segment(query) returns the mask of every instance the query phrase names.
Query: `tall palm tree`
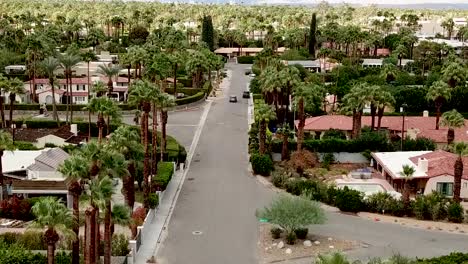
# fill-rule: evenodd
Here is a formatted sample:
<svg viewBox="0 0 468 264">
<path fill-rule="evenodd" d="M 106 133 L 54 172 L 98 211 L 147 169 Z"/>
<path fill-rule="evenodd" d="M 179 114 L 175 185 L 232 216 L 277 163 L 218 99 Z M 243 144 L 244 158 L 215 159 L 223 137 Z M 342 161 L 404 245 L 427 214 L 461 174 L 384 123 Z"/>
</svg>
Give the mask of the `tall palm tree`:
<svg viewBox="0 0 468 264">
<path fill-rule="evenodd" d="M 454 183 L 453 198 L 458 204 L 461 200 L 460 196 L 461 188 L 461 182 L 463 174 L 464 167 L 463 162 L 463 156 L 464 156 L 468 155 L 468 144 L 464 142 L 459 142 L 454 144 L 453 148 L 453 152 L 458 156 L 456 161 L 454 165 Z"/>
<path fill-rule="evenodd" d="M 79 237 L 79 204 L 80 196 L 82 192 L 81 180 L 87 178 L 89 174 L 89 165 L 84 157 L 75 154 L 71 156 L 60 165 L 58 171 L 67 178 L 68 186 L 68 192 L 72 195 L 73 199 L 73 217 L 74 215 L 73 231 L 76 237 Z M 72 264 L 79 264 L 80 259 L 79 254 L 80 253 L 79 248 L 80 244 L 78 239 L 73 241 L 72 248 Z"/>
<path fill-rule="evenodd" d="M 359 137 L 361 129 L 361 122 L 362 118 L 363 110 L 367 102 L 368 95 L 367 93 L 369 85 L 366 83 L 360 83 L 355 85 L 351 88 L 350 92 L 343 97 L 343 110 L 347 112 L 351 112 L 353 117 L 353 123 L 352 138 L 356 138 Z"/>
<path fill-rule="evenodd" d="M 94 114 L 97 114 L 98 118 L 96 124 L 98 128 L 99 132 L 98 137 L 98 141 L 101 142 L 103 137 L 103 129 L 106 124 L 105 117 L 112 118 L 118 118 L 120 115 L 120 109 L 113 100 L 105 97 L 98 97 L 90 100 L 89 104 L 84 108 Z M 110 124 L 107 121 L 108 133 L 109 135 L 109 128 Z"/>
<path fill-rule="evenodd" d="M 68 113 L 70 107 L 70 122 L 73 122 L 73 106 L 72 108 L 73 101 L 72 80 L 73 68 L 81 61 L 81 57 L 80 56 L 76 54 L 71 52 L 64 53 L 66 54 L 60 56 L 59 59 L 62 68 L 63 68 L 66 81 L 67 97 L 66 120 L 67 124 L 68 122 L 69 124 Z"/>
<path fill-rule="evenodd" d="M 4 98 L 3 94 L 8 90 L 9 86 L 9 81 L 7 77 L 4 77 L 1 73 L 0 76 L 0 94 L 1 92 L 2 96 L 0 96 L 0 110 L 1 122 L 1 126 L 2 128 L 6 127 L 5 115 Z"/>
<path fill-rule="evenodd" d="M 319 96 L 318 94 L 322 88 L 318 85 L 311 83 L 307 84 L 305 83 L 301 83 L 294 88 L 293 94 L 295 102 L 297 106 L 298 115 L 299 121 L 298 125 L 297 146 L 297 151 L 302 151 L 302 146 L 304 139 L 305 115 L 305 108 L 306 104 L 309 105 L 313 104 Z"/>
<path fill-rule="evenodd" d="M 466 77 L 468 73 L 467 69 L 463 66 L 463 62 L 461 61 L 455 61 L 445 64 L 441 72 L 442 74 L 442 78 L 451 88 L 455 88 L 456 86 L 464 83 L 467 77 Z"/>
<path fill-rule="evenodd" d="M 40 65 L 41 68 L 45 75 L 48 76 L 49 82 L 52 92 L 53 115 L 53 119 L 59 123 L 59 119 L 56 106 L 55 91 L 55 71 L 59 68 L 60 64 L 58 60 L 56 58 L 52 57 L 48 57 L 42 61 Z"/>
<path fill-rule="evenodd" d="M 406 164 L 402 166 L 402 170 L 399 174 L 403 177 L 404 183 L 403 200 L 406 207 L 407 208 L 408 208 L 410 201 L 410 186 L 409 181 L 412 180 L 413 176 L 415 172 L 415 168 L 409 165 Z"/>
<path fill-rule="evenodd" d="M 157 100 L 159 91 L 154 84 L 146 80 L 136 80 L 131 86 L 128 100 L 130 105 L 136 106 L 141 108 L 142 112 L 141 123 L 141 137 L 142 143 L 144 147 L 144 173 L 143 171 L 145 185 L 144 188 L 144 204 L 145 208 L 149 207 L 148 199 L 149 195 L 149 183 L 150 165 L 149 161 L 150 157 L 149 150 L 148 134 L 149 124 L 149 114 L 151 110 L 151 104 Z"/>
<path fill-rule="evenodd" d="M 110 66 L 106 65 L 99 65 L 98 73 L 103 75 L 108 78 L 107 87 L 108 85 L 108 97 L 111 97 L 111 95 L 113 92 L 113 78 L 117 76 L 119 76 L 118 75 L 120 71 L 120 67 L 111 65 Z"/>
<path fill-rule="evenodd" d="M 8 132 L 4 131 L 0 131 L 0 186 L 1 184 L 0 198 L 1 200 L 5 199 L 7 193 L 6 186 L 4 183 L 3 166 L 2 159 L 4 152 L 5 151 L 14 150 L 15 146 L 11 136 Z"/>
<path fill-rule="evenodd" d="M 377 97 L 375 102 L 377 106 L 377 118 L 378 116 L 377 125 L 377 130 L 380 130 L 381 126 L 381 122 L 384 114 L 385 108 L 388 107 L 393 106 L 395 103 L 395 99 L 391 93 L 387 91 L 382 91 Z"/>
<path fill-rule="evenodd" d="M 266 151 L 266 134 L 267 126 L 268 122 L 276 119 L 276 117 L 275 113 L 270 106 L 264 103 L 260 103 L 255 109 L 255 121 L 259 123 L 260 127 L 259 132 L 259 153 L 263 155 Z"/>
<path fill-rule="evenodd" d="M 442 118 L 440 124 L 442 126 L 444 126 L 448 127 L 447 138 L 447 142 L 449 145 L 453 143 L 455 139 L 455 134 L 454 129 L 457 128 L 463 127 L 465 124 L 465 120 L 463 116 L 458 112 L 454 109 L 453 110 L 446 112 L 442 114 Z"/>
<path fill-rule="evenodd" d="M 46 229 L 44 236 L 47 244 L 47 252 L 48 264 L 55 264 L 55 253 L 56 243 L 59 241 L 60 235 L 71 238 L 76 239 L 78 238 L 73 235 L 75 234 L 68 229 L 72 226 L 73 220 L 73 216 L 66 206 L 54 197 L 43 197 L 38 200 L 31 209 L 36 218 L 33 222 L 31 226 L 35 228 Z"/>
<path fill-rule="evenodd" d="M 163 160 L 163 156 L 166 151 L 166 147 L 167 137 L 166 129 L 168 120 L 168 110 L 176 105 L 175 101 L 173 97 L 166 93 L 162 93 L 157 97 L 156 106 L 160 109 L 161 119 L 161 144 L 160 148 L 161 156 L 161 160 Z"/>
<path fill-rule="evenodd" d="M 282 145 L 281 160 L 283 161 L 288 160 L 289 156 L 289 151 L 288 147 L 289 142 L 289 138 L 292 136 L 293 132 L 290 128 L 285 122 L 276 132 L 282 136 Z"/>
<path fill-rule="evenodd" d="M 435 106 L 436 110 L 436 130 L 440 129 L 439 128 L 439 121 L 441 113 L 440 112 L 442 106 L 444 102 L 450 99 L 451 95 L 451 91 L 448 85 L 443 81 L 439 80 L 432 84 L 432 85 L 429 89 L 426 95 L 426 99 L 429 101 L 434 101 Z"/>
<path fill-rule="evenodd" d="M 88 86 L 87 92 L 87 96 L 88 102 L 91 98 L 90 95 L 91 87 L 91 83 L 90 76 L 91 78 L 90 71 L 90 62 L 98 59 L 95 53 L 91 51 L 88 51 L 81 54 L 81 59 L 87 63 L 87 88 Z M 91 113 L 92 112 L 88 111 L 88 140 L 92 139 L 91 138 Z"/>
<path fill-rule="evenodd" d="M 111 237 L 113 236 L 115 228 L 114 229 L 115 224 L 117 224 L 121 226 L 128 226 L 132 223 L 131 212 L 132 212 L 131 208 L 125 205 L 120 204 L 116 204 L 112 206 L 111 219 Z"/>
<path fill-rule="evenodd" d="M 134 185 L 136 173 L 136 168 L 138 163 L 142 162 L 144 157 L 143 148 L 140 142 L 140 136 L 136 130 L 129 126 L 121 126 L 113 132 L 111 137 L 109 141 L 109 145 L 114 149 L 123 155 L 128 162 L 127 171 L 128 169 L 128 175 L 125 177 L 123 177 L 124 197 L 125 195 L 126 204 L 133 210 L 135 199 L 135 194 Z"/>
<path fill-rule="evenodd" d="M 16 95 L 19 94 L 23 94 L 25 93 L 23 85 L 24 85 L 22 81 L 17 78 L 13 78 L 15 79 L 10 79 L 8 82 L 8 87 L 6 91 L 9 92 L 9 101 L 10 105 L 9 114 L 9 124 L 11 125 L 13 121 L 13 112 L 14 104 L 16 100 Z"/>
</svg>

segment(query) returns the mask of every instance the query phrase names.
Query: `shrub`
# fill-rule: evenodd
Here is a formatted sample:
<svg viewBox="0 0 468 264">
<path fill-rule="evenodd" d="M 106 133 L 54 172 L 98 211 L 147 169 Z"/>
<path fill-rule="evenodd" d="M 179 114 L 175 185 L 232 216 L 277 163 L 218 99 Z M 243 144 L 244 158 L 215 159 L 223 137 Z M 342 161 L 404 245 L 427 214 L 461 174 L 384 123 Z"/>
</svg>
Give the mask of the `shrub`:
<svg viewBox="0 0 468 264">
<path fill-rule="evenodd" d="M 270 173 L 273 169 L 273 161 L 272 161 L 270 156 L 266 154 L 263 155 L 255 153 L 251 156 L 251 161 L 253 172 L 260 175 L 266 176 L 270 175 Z"/>
<path fill-rule="evenodd" d="M 15 141 L 15 147 L 19 150 L 38 150 L 38 148 L 30 142 L 19 141 Z"/>
<path fill-rule="evenodd" d="M 182 105 L 191 103 L 196 102 L 201 100 L 205 97 L 205 93 L 203 92 L 199 92 L 194 95 L 178 99 L 175 100 L 175 103 L 178 105 Z"/>
<path fill-rule="evenodd" d="M 309 180 L 305 180 L 301 178 L 294 178 L 288 180 L 285 185 L 286 191 L 294 195 L 300 195 L 308 189 L 312 188 L 312 184 Z"/>
<path fill-rule="evenodd" d="M 464 210 L 462 206 L 458 203 L 452 202 L 448 207 L 447 211 L 448 213 L 448 219 L 450 222 L 459 223 L 463 222 L 464 218 Z"/>
<path fill-rule="evenodd" d="M 253 64 L 254 62 L 255 57 L 253 56 L 241 56 L 237 57 L 237 63 L 242 64 Z"/>
<path fill-rule="evenodd" d="M 256 94 L 261 94 L 262 92 L 260 84 L 260 81 L 258 77 L 254 77 L 250 82 L 250 84 L 249 89 L 251 93 Z"/>
<path fill-rule="evenodd" d="M 12 232 L 6 232 L 0 235 L 0 240 L 1 240 L 8 245 L 11 245 L 16 244 L 20 235 L 20 233 Z"/>
<path fill-rule="evenodd" d="M 159 202 L 159 198 L 158 194 L 154 193 L 151 193 L 148 198 L 149 206 L 151 209 L 155 209 L 158 206 Z"/>
<path fill-rule="evenodd" d="M 0 201 L 0 217 L 19 220 L 28 221 L 33 219 L 33 217 L 30 211 L 31 211 L 31 205 L 29 201 L 25 199 L 20 200 L 20 199 L 14 196 L 15 197 L 10 198 L 7 200 Z"/>
<path fill-rule="evenodd" d="M 156 187 L 157 188 L 162 191 L 165 190 L 171 179 L 174 171 L 173 164 L 172 162 L 159 162 L 158 165 L 158 169 L 156 177 L 153 178 L 153 183 Z"/>
<path fill-rule="evenodd" d="M 360 191 L 350 189 L 346 186 L 342 189 L 338 190 L 335 203 L 338 208 L 339 209 L 344 212 L 351 212 L 356 213 L 360 211 L 363 207 L 363 195 Z"/>
<path fill-rule="evenodd" d="M 18 237 L 17 243 L 26 249 L 31 250 L 47 250 L 47 245 L 45 242 L 44 237 L 42 232 L 34 231 L 26 231 Z"/>
<path fill-rule="evenodd" d="M 315 167 L 318 163 L 318 159 L 316 155 L 316 154 L 306 150 L 300 150 L 302 151 L 297 151 L 292 153 L 289 163 L 289 165 L 293 168 L 300 174 L 301 174 L 307 169 L 309 169 Z"/>
<path fill-rule="evenodd" d="M 284 187 L 287 182 L 289 177 L 288 176 L 284 171 L 275 170 L 272 174 L 272 183 L 275 187 L 282 188 Z"/>
<path fill-rule="evenodd" d="M 323 140 L 328 139 L 341 139 L 346 140 L 346 136 L 344 132 L 340 130 L 332 129 L 325 131 L 321 139 Z"/>
<path fill-rule="evenodd" d="M 336 197 L 339 191 L 339 189 L 334 185 L 329 185 L 326 191 L 327 195 L 326 203 L 330 205 L 335 206 L 336 204 Z"/>
<path fill-rule="evenodd" d="M 296 232 L 289 232 L 291 233 L 287 233 L 286 236 L 286 243 L 290 245 L 296 244 L 295 243 L 295 242 L 297 238 L 296 234 L 294 233 Z"/>
<path fill-rule="evenodd" d="M 282 232 L 283 232 L 281 228 L 276 227 L 272 227 L 274 228 L 271 228 L 270 232 L 273 239 L 277 239 L 280 238 Z"/>
<path fill-rule="evenodd" d="M 432 193 L 424 196 L 422 195 L 417 197 L 413 205 L 413 211 L 415 215 L 418 219 L 427 220 L 439 220 L 447 218 L 447 199 L 443 196 L 437 192 Z"/>
<path fill-rule="evenodd" d="M 138 226 L 142 225 L 146 217 L 146 210 L 144 207 L 140 207 L 136 209 L 135 210 L 132 215 L 132 218 L 135 225 Z"/>
<path fill-rule="evenodd" d="M 114 234 L 112 238 L 112 244 L 111 242 L 112 248 L 112 256 L 125 256 L 129 253 L 128 244 L 128 238 L 123 234 Z"/>
<path fill-rule="evenodd" d="M 298 239 L 306 239 L 308 232 L 308 228 L 298 228 L 294 230 L 294 232 Z"/>
<path fill-rule="evenodd" d="M 335 158 L 333 153 L 325 153 L 322 160 L 322 167 L 328 170 L 330 169 L 330 165 L 335 162 Z"/>
</svg>

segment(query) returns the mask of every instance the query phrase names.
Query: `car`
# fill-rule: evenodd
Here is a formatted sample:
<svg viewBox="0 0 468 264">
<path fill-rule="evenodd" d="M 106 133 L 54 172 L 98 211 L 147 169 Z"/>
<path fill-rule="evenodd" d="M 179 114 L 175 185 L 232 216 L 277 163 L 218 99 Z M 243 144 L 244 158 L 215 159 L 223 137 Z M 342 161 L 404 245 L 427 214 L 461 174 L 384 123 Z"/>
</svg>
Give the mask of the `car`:
<svg viewBox="0 0 468 264">
<path fill-rule="evenodd" d="M 237 101 L 237 96 L 233 95 L 232 94 L 229 98 L 229 102 L 234 103 L 238 102 Z"/>
<path fill-rule="evenodd" d="M 253 73 L 252 72 L 249 76 L 253 78 L 253 77 L 257 76 Z"/>
<path fill-rule="evenodd" d="M 244 91 L 242 97 L 245 98 L 250 98 L 250 92 L 248 91 Z"/>
</svg>

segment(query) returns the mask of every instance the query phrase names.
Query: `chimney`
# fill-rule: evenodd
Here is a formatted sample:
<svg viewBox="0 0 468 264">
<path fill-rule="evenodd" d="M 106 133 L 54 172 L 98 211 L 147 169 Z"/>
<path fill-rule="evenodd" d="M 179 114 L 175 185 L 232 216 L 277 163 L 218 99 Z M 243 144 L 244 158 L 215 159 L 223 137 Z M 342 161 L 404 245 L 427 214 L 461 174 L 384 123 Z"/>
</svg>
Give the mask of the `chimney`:
<svg viewBox="0 0 468 264">
<path fill-rule="evenodd" d="M 423 112 L 423 117 L 429 117 L 429 111 L 425 110 Z"/>
<path fill-rule="evenodd" d="M 78 134 L 77 124 L 71 124 L 70 127 L 70 132 L 74 134 L 74 136 L 77 136 Z"/>
<path fill-rule="evenodd" d="M 424 158 L 419 158 L 418 161 L 418 168 L 424 172 L 427 173 L 428 171 L 428 160 Z"/>
</svg>

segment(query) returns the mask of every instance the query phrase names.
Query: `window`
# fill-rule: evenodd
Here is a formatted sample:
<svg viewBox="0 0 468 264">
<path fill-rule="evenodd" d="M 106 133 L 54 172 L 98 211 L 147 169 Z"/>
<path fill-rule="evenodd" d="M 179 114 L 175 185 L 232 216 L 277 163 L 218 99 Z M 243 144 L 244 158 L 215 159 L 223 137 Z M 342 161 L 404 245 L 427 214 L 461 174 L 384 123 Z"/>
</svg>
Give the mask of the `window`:
<svg viewBox="0 0 468 264">
<path fill-rule="evenodd" d="M 77 97 L 75 97 L 75 102 L 84 102 L 85 101 L 85 97 L 79 96 Z"/>
<path fill-rule="evenodd" d="M 445 182 L 446 183 L 439 183 L 441 182 L 437 183 L 437 192 L 445 196 L 453 196 L 453 183 L 449 183 Z"/>
<path fill-rule="evenodd" d="M 463 183 L 463 188 L 467 188 L 468 187 L 468 183 L 466 182 Z"/>
</svg>

